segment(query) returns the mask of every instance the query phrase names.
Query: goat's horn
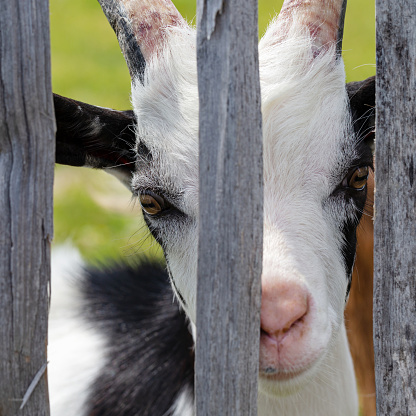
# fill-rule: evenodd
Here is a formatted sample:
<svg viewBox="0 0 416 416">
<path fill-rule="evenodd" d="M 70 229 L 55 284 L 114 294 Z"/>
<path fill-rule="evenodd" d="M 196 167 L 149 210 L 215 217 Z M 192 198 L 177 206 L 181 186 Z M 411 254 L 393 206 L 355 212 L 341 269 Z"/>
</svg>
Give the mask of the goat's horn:
<svg viewBox="0 0 416 416">
<path fill-rule="evenodd" d="M 186 22 L 170 0 L 98 0 L 108 20 L 116 34 L 123 54 L 128 66 L 131 78 L 142 77 L 145 66 L 145 62 L 162 46 L 165 36 L 163 29 L 169 26 L 185 26 Z"/>
<path fill-rule="evenodd" d="M 294 21 L 308 29 L 313 39 L 315 48 L 318 53 L 322 48 L 327 49 L 331 46 L 336 45 L 336 54 L 337 58 L 341 56 L 344 22 L 347 0 L 285 0 L 280 13 L 276 22 L 276 30 L 279 38 L 284 38 L 286 32 Z"/>
</svg>

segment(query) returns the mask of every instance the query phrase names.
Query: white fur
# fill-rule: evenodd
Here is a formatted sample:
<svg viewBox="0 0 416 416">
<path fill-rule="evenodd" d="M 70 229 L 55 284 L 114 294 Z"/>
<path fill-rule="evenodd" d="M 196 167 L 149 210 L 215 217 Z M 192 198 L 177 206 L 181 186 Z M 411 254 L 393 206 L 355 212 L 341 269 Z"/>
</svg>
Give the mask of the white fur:
<svg viewBox="0 0 416 416">
<path fill-rule="evenodd" d="M 354 374 L 351 370 L 352 364 L 349 352 L 345 327 L 342 327 L 334 343 L 333 347 L 324 358 L 319 369 L 311 380 L 290 394 L 283 396 L 269 394 L 270 386 L 266 386 L 265 380 L 259 379 L 258 416 L 303 416 L 307 415 L 334 416 L 358 415 L 358 402 L 356 391 Z"/>
<path fill-rule="evenodd" d="M 52 257 L 52 274 L 51 305 L 49 321 L 48 372 L 50 403 L 52 416 L 79 416 L 83 415 L 84 402 L 87 398 L 90 385 L 99 373 L 104 362 L 105 342 L 101 335 L 86 323 L 79 314 L 81 305 L 81 301 L 74 278 L 81 273 L 82 261 L 78 252 L 68 244 L 53 250 Z"/>
<path fill-rule="evenodd" d="M 194 404 L 193 393 L 187 386 L 180 394 L 173 407 L 172 412 L 173 410 L 172 416 L 194 416 Z"/>
<path fill-rule="evenodd" d="M 153 163 L 143 162 L 143 169 L 139 168 L 133 176 L 132 187 L 138 194 L 141 190 L 158 188 L 168 190 L 170 195 L 175 199 L 171 202 L 188 215 L 189 221 L 185 224 L 157 223 L 158 229 L 169 246 L 165 252 L 170 270 L 175 278 L 175 282 L 190 307 L 185 307 L 187 314 L 195 321 L 196 286 L 197 228 L 195 220 L 198 215 L 198 102 L 196 70 L 196 35 L 194 30 L 173 28 L 164 52 L 147 64 L 144 83 L 136 82 L 132 84 L 132 103 L 138 122 L 137 136 L 145 143 L 152 155 Z"/>
</svg>

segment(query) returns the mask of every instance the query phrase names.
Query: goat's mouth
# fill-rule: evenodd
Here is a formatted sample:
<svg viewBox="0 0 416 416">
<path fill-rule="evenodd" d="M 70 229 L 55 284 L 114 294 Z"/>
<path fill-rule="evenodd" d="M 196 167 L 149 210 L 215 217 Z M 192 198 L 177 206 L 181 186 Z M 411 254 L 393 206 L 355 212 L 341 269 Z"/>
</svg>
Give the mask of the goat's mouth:
<svg viewBox="0 0 416 416">
<path fill-rule="evenodd" d="M 302 385 L 304 381 L 308 380 L 314 372 L 325 355 L 328 345 L 328 341 L 327 337 L 321 337 L 320 342 L 314 337 L 315 342 L 311 347 L 311 341 L 310 336 L 303 340 L 289 335 L 282 339 L 281 343 L 277 343 L 266 336 L 261 336 L 260 348 L 259 377 L 267 384 L 271 383 L 276 385 L 291 387 Z"/>
<path fill-rule="evenodd" d="M 311 371 L 309 371 L 313 366 L 313 364 L 299 369 L 287 370 L 278 369 L 273 367 L 267 367 L 260 370 L 259 375 L 263 378 L 272 381 L 281 381 L 281 382 L 293 380 L 307 375 Z"/>
<path fill-rule="evenodd" d="M 315 362 L 306 366 L 289 369 L 280 369 L 273 366 L 262 368 L 260 364 L 259 379 L 259 390 L 269 396 L 284 396 L 294 394 L 299 391 L 302 387 L 309 382 L 315 372 L 316 367 Z"/>
</svg>

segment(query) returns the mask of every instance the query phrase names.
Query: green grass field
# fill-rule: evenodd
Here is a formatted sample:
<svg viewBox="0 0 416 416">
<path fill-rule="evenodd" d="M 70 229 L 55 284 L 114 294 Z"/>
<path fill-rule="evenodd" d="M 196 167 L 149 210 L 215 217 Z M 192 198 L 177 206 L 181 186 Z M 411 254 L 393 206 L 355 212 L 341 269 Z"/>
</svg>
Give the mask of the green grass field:
<svg viewBox="0 0 416 416">
<path fill-rule="evenodd" d="M 130 82 L 128 72 L 115 36 L 96 0 L 50 0 L 52 60 L 52 79 L 54 92 L 96 105 L 121 109 L 130 108 L 129 99 Z M 160 256 L 154 242 L 146 236 L 138 205 L 132 201 L 129 192 L 108 175 L 101 172 L 91 172 L 86 169 L 63 167 L 58 166 L 56 171 L 55 188 L 55 243 L 72 242 L 89 261 L 100 260 L 104 258 L 126 256 L 142 252 Z M 374 2 L 369 0 L 349 0 L 343 47 L 348 81 L 359 80 L 375 74 L 375 55 Z M 274 2 L 261 0 L 259 4 L 259 34 L 263 34 L 269 21 L 280 9 L 282 0 Z M 196 1 L 179 0 L 174 2 L 187 21 L 195 23 Z"/>
</svg>

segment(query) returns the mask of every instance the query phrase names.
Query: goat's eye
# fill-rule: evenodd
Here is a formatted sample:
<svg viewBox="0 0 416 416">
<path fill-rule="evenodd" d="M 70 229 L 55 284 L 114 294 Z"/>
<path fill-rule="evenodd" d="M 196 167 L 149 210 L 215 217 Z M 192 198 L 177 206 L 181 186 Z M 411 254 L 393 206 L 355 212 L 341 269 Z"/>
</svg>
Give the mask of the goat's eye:
<svg viewBox="0 0 416 416">
<path fill-rule="evenodd" d="M 161 196 L 147 190 L 146 193 L 140 194 L 139 198 L 142 209 L 148 214 L 152 216 L 156 215 L 160 213 L 165 210 L 170 208 L 170 204 Z"/>
<path fill-rule="evenodd" d="M 367 166 L 364 166 L 356 168 L 354 170 L 350 171 L 343 181 L 343 185 L 356 190 L 363 190 L 366 186 L 369 173 L 369 167 Z"/>
</svg>

